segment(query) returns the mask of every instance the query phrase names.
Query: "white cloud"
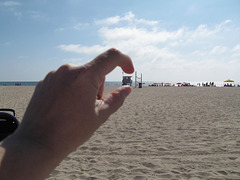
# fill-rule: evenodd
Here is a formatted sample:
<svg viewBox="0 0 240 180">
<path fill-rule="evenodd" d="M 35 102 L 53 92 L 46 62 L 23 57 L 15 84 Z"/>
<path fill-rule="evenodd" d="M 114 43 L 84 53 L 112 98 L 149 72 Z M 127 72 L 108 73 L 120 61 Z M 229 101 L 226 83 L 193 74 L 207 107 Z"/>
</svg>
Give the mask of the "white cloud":
<svg viewBox="0 0 240 180">
<path fill-rule="evenodd" d="M 107 25 L 111 25 L 119 23 L 121 20 L 120 16 L 116 16 L 114 17 L 110 17 L 104 20 L 100 20 L 96 21 L 96 23 L 101 25 L 102 24 Z"/>
<path fill-rule="evenodd" d="M 222 54 L 226 52 L 227 51 L 227 47 L 219 46 L 215 46 L 211 51 L 210 53 L 213 54 Z"/>
<path fill-rule="evenodd" d="M 194 38 L 204 37 L 202 38 L 207 37 L 208 37 L 214 34 L 215 32 L 215 28 L 214 30 L 210 30 L 206 24 L 201 24 L 201 26 L 200 24 L 194 32 L 192 36 Z"/>
<path fill-rule="evenodd" d="M 110 25 L 114 25 L 120 23 L 120 22 L 125 21 L 129 22 L 133 21 L 135 16 L 132 12 L 127 12 L 129 13 L 125 14 L 126 15 L 122 17 L 118 16 L 111 17 L 101 20 L 94 21 L 96 22 L 94 23 L 101 25 L 105 25 L 109 26 Z"/>
<path fill-rule="evenodd" d="M 82 24 L 84 23 L 78 23 L 74 25 L 73 28 L 73 29 L 77 30 L 81 30 L 86 28 L 88 25 L 87 23 Z"/>
<path fill-rule="evenodd" d="M 240 52 L 240 44 L 237 44 L 232 50 L 232 51 L 237 52 L 237 51 Z"/>
<path fill-rule="evenodd" d="M 3 1 L 5 2 L 0 2 L 0 6 L 10 7 L 14 6 L 18 6 L 22 4 L 21 3 L 14 1 Z"/>
<path fill-rule="evenodd" d="M 76 44 L 62 45 L 58 46 L 61 50 L 82 54 L 95 56 L 109 48 L 114 47 L 129 55 L 133 59 L 136 69 L 143 74 L 145 80 L 166 81 L 199 81 L 203 80 L 216 81 L 228 78 L 240 78 L 239 70 L 240 68 L 239 55 L 240 45 L 238 44 L 240 40 L 238 31 L 230 26 L 233 22 L 231 20 L 227 20 L 216 25 L 201 24 L 195 28 L 181 27 L 173 30 L 169 30 L 162 28 L 160 22 L 156 21 L 151 21 L 137 18 L 131 11 L 123 16 L 117 16 L 95 21 L 99 28 L 98 33 L 102 43 L 97 45 L 87 46 Z M 117 79 L 113 76 L 112 80 Z"/>
<path fill-rule="evenodd" d="M 232 55 L 231 57 L 239 61 L 240 57 L 240 44 L 238 44 L 231 50 L 233 54 Z"/>
<path fill-rule="evenodd" d="M 73 30 L 78 31 L 86 29 L 89 25 L 88 23 L 77 23 L 69 26 L 61 27 L 55 29 L 55 32 L 62 32 L 70 30 Z"/>
<path fill-rule="evenodd" d="M 43 16 L 40 12 L 36 11 L 28 11 L 27 13 L 29 14 L 31 18 L 36 19 L 43 18 Z"/>
<path fill-rule="evenodd" d="M 153 26 L 159 23 L 158 21 L 152 21 L 151 19 L 151 21 L 143 19 L 139 19 L 135 18 L 135 16 L 131 11 L 127 13 L 126 12 L 125 16 L 121 17 L 122 16 L 117 16 L 111 17 L 104 19 L 100 20 L 96 20 L 95 23 L 99 25 L 109 26 L 114 25 L 121 23 L 127 23 L 129 25 L 148 25 Z"/>
<path fill-rule="evenodd" d="M 22 12 L 21 12 L 17 10 L 16 10 L 19 5 L 20 7 L 21 3 L 14 1 L 3 1 L 5 2 L 0 2 L 0 7 L 2 7 L 6 9 L 6 10 L 10 12 L 16 17 L 19 19 L 22 17 Z"/>
<path fill-rule="evenodd" d="M 143 28 L 129 27 L 124 27 L 114 28 L 104 27 L 99 30 L 99 34 L 101 38 L 109 43 L 122 41 L 123 43 L 127 41 L 129 42 L 127 43 L 134 41 L 134 43 L 143 44 L 155 44 L 168 41 L 168 40 L 172 40 L 176 39 L 182 35 L 184 29 L 180 29 L 176 31 L 170 32 L 165 31 L 149 30 Z"/>
<path fill-rule="evenodd" d="M 226 25 L 232 22 L 232 20 L 228 20 L 230 19 L 223 21 L 223 22 L 216 26 L 216 29 L 219 31 L 227 27 Z"/>
<path fill-rule="evenodd" d="M 101 45 L 87 46 L 83 46 L 76 44 L 71 44 L 67 45 L 59 45 L 58 48 L 60 48 L 60 49 L 65 51 L 77 53 L 82 54 L 91 54 L 95 55 L 101 53 L 106 50 L 106 47 L 100 46 Z"/>
</svg>

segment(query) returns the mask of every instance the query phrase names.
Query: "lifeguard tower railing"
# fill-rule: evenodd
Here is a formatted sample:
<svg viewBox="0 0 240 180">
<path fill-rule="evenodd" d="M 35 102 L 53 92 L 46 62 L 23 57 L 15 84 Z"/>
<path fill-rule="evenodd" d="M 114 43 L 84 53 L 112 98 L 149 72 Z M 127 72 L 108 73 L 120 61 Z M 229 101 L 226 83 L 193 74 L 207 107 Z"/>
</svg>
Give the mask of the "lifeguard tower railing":
<svg viewBox="0 0 240 180">
<path fill-rule="evenodd" d="M 137 76 L 137 71 L 135 71 L 135 89 L 138 85 L 139 88 L 142 88 L 142 72 L 140 77 Z"/>
</svg>

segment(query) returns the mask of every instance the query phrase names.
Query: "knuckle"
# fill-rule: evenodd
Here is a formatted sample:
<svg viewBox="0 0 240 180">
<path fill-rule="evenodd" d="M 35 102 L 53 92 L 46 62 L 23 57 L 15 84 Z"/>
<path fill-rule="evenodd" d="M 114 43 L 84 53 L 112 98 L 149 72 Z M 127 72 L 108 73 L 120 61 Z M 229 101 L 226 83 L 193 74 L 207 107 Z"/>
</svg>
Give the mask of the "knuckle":
<svg viewBox="0 0 240 180">
<path fill-rule="evenodd" d="M 72 66 L 68 64 L 64 64 L 66 65 L 63 65 L 56 70 L 50 71 L 46 76 L 44 80 L 44 82 L 55 81 L 59 80 L 59 79 L 63 80 L 64 78 L 61 77 L 68 77 L 69 75 L 70 70 L 71 72 L 71 68 Z"/>
<path fill-rule="evenodd" d="M 116 56 L 120 55 L 120 51 L 115 48 L 109 48 L 111 49 L 107 50 L 107 53 L 111 56 Z"/>
<path fill-rule="evenodd" d="M 69 70 L 73 67 L 69 64 L 65 64 L 61 66 L 60 66 L 58 70 L 56 71 L 61 72 L 66 72 L 71 71 Z"/>
</svg>

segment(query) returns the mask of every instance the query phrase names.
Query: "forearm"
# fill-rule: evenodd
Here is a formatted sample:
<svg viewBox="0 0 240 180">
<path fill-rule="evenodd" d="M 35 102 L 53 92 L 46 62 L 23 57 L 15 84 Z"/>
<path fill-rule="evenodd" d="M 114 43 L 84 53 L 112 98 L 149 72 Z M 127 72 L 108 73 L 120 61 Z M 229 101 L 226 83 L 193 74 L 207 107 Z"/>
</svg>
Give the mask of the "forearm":
<svg viewBox="0 0 240 180">
<path fill-rule="evenodd" d="M 56 166 L 60 163 L 61 159 L 58 157 L 49 149 L 40 144 L 26 138 L 22 138 L 18 136 L 14 135 L 5 140 L 0 147 L 0 180 L 17 179 L 22 180 L 20 179 L 28 180 L 37 179 L 41 180 L 46 178 Z"/>
</svg>

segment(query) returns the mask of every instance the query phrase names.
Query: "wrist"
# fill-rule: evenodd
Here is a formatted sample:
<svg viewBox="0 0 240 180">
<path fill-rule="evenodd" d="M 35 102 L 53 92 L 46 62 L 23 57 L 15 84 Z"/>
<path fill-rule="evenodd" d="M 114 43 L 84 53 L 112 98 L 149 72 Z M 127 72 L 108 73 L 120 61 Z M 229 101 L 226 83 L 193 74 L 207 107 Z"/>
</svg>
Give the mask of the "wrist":
<svg viewBox="0 0 240 180">
<path fill-rule="evenodd" d="M 5 139 L 1 146 L 1 153 L 2 159 L 0 167 L 0 179 L 37 179 L 43 179 L 47 177 L 56 166 L 60 163 L 61 159 L 56 156 L 53 151 L 44 144 L 38 142 L 33 138 L 29 137 L 19 132 L 17 132 Z"/>
</svg>

